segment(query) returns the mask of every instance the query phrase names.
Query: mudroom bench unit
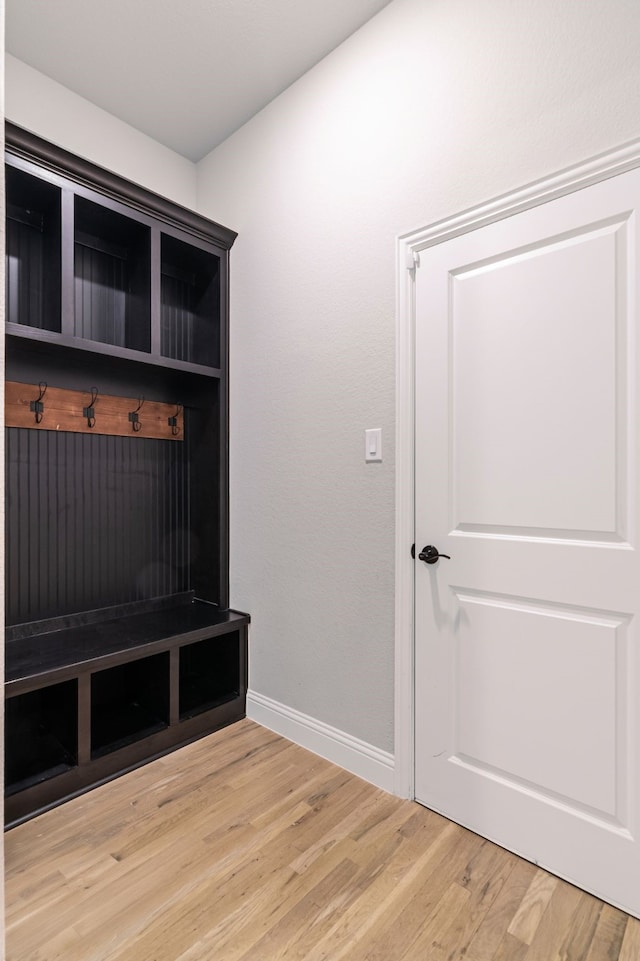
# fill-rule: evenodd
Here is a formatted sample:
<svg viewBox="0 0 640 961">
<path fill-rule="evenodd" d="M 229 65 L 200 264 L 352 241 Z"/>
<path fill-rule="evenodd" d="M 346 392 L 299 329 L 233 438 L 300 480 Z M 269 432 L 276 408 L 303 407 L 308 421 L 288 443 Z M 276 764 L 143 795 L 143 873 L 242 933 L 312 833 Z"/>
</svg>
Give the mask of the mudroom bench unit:
<svg viewBox="0 0 640 961">
<path fill-rule="evenodd" d="M 9 827 L 109 779 L 245 716 L 249 615 L 228 609 L 228 260 L 235 233 L 8 124 L 6 130 L 7 261 L 5 426 L 6 490 L 5 826 Z"/>
<path fill-rule="evenodd" d="M 27 633 L 20 626 L 8 629 L 6 647 L 6 725 L 8 730 L 5 772 L 6 818 L 9 825 L 36 811 L 244 716 L 245 698 L 247 616 L 231 611 L 223 612 L 188 595 L 154 602 L 127 610 L 113 609 L 31 625 Z"/>
</svg>

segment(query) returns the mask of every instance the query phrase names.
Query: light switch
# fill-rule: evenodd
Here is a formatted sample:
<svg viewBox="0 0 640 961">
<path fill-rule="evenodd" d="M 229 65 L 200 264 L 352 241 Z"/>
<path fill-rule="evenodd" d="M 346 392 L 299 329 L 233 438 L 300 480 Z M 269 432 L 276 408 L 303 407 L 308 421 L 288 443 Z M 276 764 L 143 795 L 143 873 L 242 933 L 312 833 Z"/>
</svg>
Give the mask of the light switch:
<svg viewBox="0 0 640 961">
<path fill-rule="evenodd" d="M 382 462 L 382 432 L 381 428 L 365 429 L 365 462 Z"/>
</svg>

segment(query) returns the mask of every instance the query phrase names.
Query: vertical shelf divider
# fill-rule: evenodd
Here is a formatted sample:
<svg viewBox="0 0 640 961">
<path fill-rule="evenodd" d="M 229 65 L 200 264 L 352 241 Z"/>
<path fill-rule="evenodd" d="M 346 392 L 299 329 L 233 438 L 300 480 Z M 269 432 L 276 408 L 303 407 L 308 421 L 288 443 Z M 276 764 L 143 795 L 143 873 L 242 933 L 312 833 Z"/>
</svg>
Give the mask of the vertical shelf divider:
<svg viewBox="0 0 640 961">
<path fill-rule="evenodd" d="M 61 332 L 63 336 L 70 338 L 74 336 L 75 318 L 75 293 L 74 289 L 75 277 L 75 245 L 74 241 L 75 225 L 74 192 L 69 189 L 62 189 L 61 214 Z"/>
<path fill-rule="evenodd" d="M 179 679 L 180 657 L 180 649 L 177 647 L 170 651 L 170 724 L 174 725 L 179 723 Z"/>
<path fill-rule="evenodd" d="M 83 674 L 78 679 L 78 765 L 85 765 L 89 763 L 91 759 L 90 728 L 91 702 L 91 679 L 89 674 Z"/>
<path fill-rule="evenodd" d="M 150 318 L 151 330 L 151 355 L 160 356 L 161 348 L 161 232 L 159 226 L 155 225 L 151 228 L 150 243 L 151 247 L 150 254 L 151 288 Z"/>
</svg>

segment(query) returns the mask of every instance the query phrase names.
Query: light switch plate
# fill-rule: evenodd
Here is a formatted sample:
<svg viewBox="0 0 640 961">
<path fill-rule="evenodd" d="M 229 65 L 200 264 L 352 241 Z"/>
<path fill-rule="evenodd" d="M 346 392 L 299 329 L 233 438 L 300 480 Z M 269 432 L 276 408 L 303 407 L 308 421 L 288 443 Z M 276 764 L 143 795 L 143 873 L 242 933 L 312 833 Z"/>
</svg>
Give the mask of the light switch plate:
<svg viewBox="0 0 640 961">
<path fill-rule="evenodd" d="M 382 462 L 382 432 L 381 428 L 365 429 L 365 462 Z"/>
</svg>

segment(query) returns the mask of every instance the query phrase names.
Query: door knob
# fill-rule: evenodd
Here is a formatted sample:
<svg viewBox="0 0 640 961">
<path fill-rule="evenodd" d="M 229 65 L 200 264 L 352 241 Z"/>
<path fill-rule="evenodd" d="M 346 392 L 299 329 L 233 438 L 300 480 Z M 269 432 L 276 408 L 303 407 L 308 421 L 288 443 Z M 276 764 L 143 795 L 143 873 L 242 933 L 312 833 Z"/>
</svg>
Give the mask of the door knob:
<svg viewBox="0 0 640 961">
<path fill-rule="evenodd" d="M 435 564 L 440 557 L 450 559 L 450 555 L 440 554 L 437 548 L 432 545 L 424 546 L 423 551 L 418 554 L 419 559 L 427 564 Z"/>
</svg>

